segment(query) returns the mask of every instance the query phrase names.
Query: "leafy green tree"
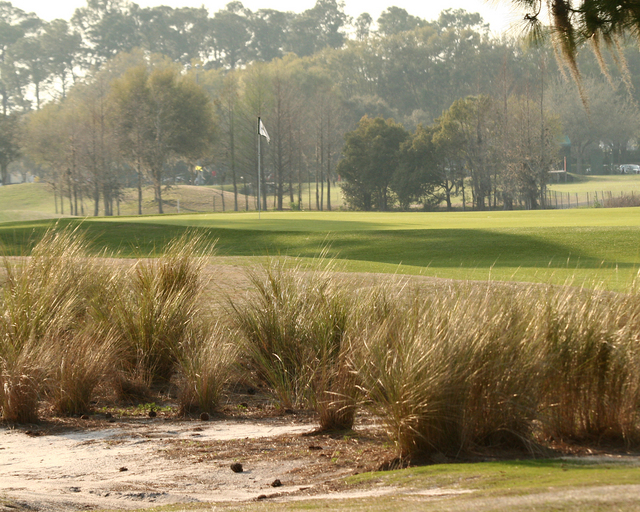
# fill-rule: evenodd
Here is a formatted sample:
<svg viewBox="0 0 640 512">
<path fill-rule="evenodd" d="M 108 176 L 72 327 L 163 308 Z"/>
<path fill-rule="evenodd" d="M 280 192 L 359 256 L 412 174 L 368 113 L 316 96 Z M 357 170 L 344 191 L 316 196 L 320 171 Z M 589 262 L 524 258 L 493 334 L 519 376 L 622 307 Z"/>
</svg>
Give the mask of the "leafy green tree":
<svg viewBox="0 0 640 512">
<path fill-rule="evenodd" d="M 12 99 L 17 98 L 17 103 L 21 103 L 21 93 L 18 83 L 14 62 L 11 54 L 14 46 L 26 35 L 37 30 L 42 21 L 32 13 L 27 13 L 6 1 L 0 1 L 0 99 L 2 103 L 2 115 L 7 115 L 12 106 Z"/>
<path fill-rule="evenodd" d="M 364 41 L 369 37 L 373 20 L 370 14 L 365 12 L 359 15 L 354 24 L 356 31 L 356 39 L 359 41 Z"/>
<path fill-rule="evenodd" d="M 389 36 L 414 29 L 426 25 L 426 22 L 420 18 L 409 14 L 405 9 L 394 6 L 392 6 L 383 11 L 377 21 L 378 27 L 378 33 L 384 36 Z"/>
<path fill-rule="evenodd" d="M 257 59 L 265 62 L 269 62 L 275 59 L 283 56 L 290 22 L 294 15 L 272 9 L 260 9 L 250 16 L 250 29 L 252 36 L 249 44 L 252 55 Z"/>
<path fill-rule="evenodd" d="M 436 24 L 440 30 L 455 30 L 459 31 L 470 30 L 484 34 L 487 34 L 489 30 L 489 25 L 485 23 L 479 13 L 470 13 L 462 9 L 448 9 L 442 10 Z"/>
<path fill-rule="evenodd" d="M 232 182 L 234 198 L 234 211 L 239 211 L 238 194 L 239 177 L 238 170 L 238 144 L 237 140 L 238 134 L 238 124 L 237 119 L 239 107 L 240 93 L 238 73 L 234 71 L 225 74 L 218 70 L 210 70 L 205 73 L 204 79 L 199 81 L 213 100 L 216 108 L 219 135 L 216 140 L 216 149 L 217 157 L 215 162 L 219 168 L 223 166 L 224 174 L 228 173 Z"/>
<path fill-rule="evenodd" d="M 522 95 L 510 98 L 507 108 L 508 114 L 505 153 L 505 169 L 503 173 L 503 201 L 505 209 L 512 209 L 513 199 L 518 198 L 522 201 L 527 209 L 536 209 L 544 205 L 545 191 L 549 176 L 548 172 L 557 161 L 559 152 L 560 128 L 559 118 L 549 112 L 531 97 Z"/>
<path fill-rule="evenodd" d="M 36 109 L 39 110 L 42 102 L 42 95 L 51 72 L 48 64 L 46 52 L 42 39 L 42 33 L 37 33 L 21 38 L 12 48 L 12 57 L 15 65 L 19 73 L 22 72 L 28 82 L 33 85 L 33 93 L 35 97 Z"/>
<path fill-rule="evenodd" d="M 116 121 L 124 149 L 138 160 L 153 183 L 159 212 L 163 214 L 162 185 L 165 165 L 170 158 L 177 157 L 196 159 L 205 154 L 213 142 L 214 128 L 213 109 L 210 101 L 204 90 L 188 78 L 183 78 L 175 67 L 169 66 L 148 70 L 146 66 L 138 66 L 127 71 L 122 78 L 115 80 L 112 87 Z"/>
<path fill-rule="evenodd" d="M 53 187 L 56 206 L 56 213 L 58 213 L 58 198 L 60 205 L 59 213 L 64 215 L 64 196 L 69 199 L 70 213 L 74 214 L 74 184 L 78 175 L 78 145 L 82 128 L 75 110 L 71 104 L 62 104 L 50 102 L 46 104 L 38 111 L 29 113 L 25 123 L 23 135 L 23 144 L 25 153 L 37 163 L 41 165 L 46 169 L 45 180 Z"/>
<path fill-rule="evenodd" d="M 282 210 L 284 205 L 285 188 L 288 184 L 288 192 L 292 194 L 292 168 L 295 143 L 293 129 L 300 114 L 300 103 L 298 99 L 300 95 L 290 69 L 288 68 L 287 61 L 278 60 L 273 62 L 269 65 L 270 77 L 270 86 L 272 94 L 272 109 L 268 114 L 270 135 L 271 139 L 269 152 L 271 159 L 275 189 L 274 201 L 276 210 Z"/>
<path fill-rule="evenodd" d="M 438 183 L 435 171 L 436 165 L 436 153 L 432 138 L 432 130 L 428 130 L 419 125 L 415 133 L 402 144 L 401 148 L 399 165 L 393 176 L 390 186 L 397 198 L 402 209 L 407 211 L 412 204 L 420 202 L 426 208 L 441 203 L 442 197 L 434 192 Z"/>
<path fill-rule="evenodd" d="M 455 101 L 449 109 L 440 117 L 440 129 L 434 137 L 436 144 L 451 144 L 457 148 L 471 179 L 474 206 L 479 210 L 483 210 L 491 204 L 490 197 L 492 190 L 492 177 L 494 168 L 496 164 L 496 147 L 493 142 L 496 137 L 496 122 L 492 99 L 487 96 L 469 97 Z"/>
<path fill-rule="evenodd" d="M 451 197 L 454 190 L 460 186 L 464 177 L 459 160 L 459 148 L 453 147 L 451 139 L 441 137 L 437 137 L 440 126 L 437 121 L 434 125 L 427 127 L 419 125 L 410 139 L 403 146 L 401 171 L 392 186 L 405 210 L 413 202 L 422 202 L 425 208 L 439 204 L 444 198 L 448 210 L 452 209 Z"/>
<path fill-rule="evenodd" d="M 51 76 L 55 78 L 61 89 L 62 99 L 66 97 L 69 84 L 73 77 L 74 66 L 79 55 L 81 47 L 81 38 L 80 34 L 72 31 L 68 23 L 65 20 L 57 19 L 46 25 L 42 37 L 42 45 L 47 62 L 47 66 Z"/>
<path fill-rule="evenodd" d="M 187 7 L 175 9 L 165 6 L 160 6 L 138 10 L 137 15 L 142 46 L 150 52 L 162 54 L 177 62 L 188 64 L 194 59 L 204 58 L 207 39 L 210 27 L 210 22 L 207 11 L 204 7 L 196 8 Z"/>
<path fill-rule="evenodd" d="M 8 171 L 8 167 L 10 163 L 18 158 L 20 154 L 19 131 L 19 120 L 16 113 L 9 115 L 0 115 L 0 176 L 4 185 L 9 185 L 10 183 Z"/>
<path fill-rule="evenodd" d="M 73 114 L 80 127 L 79 134 L 75 137 L 76 143 L 77 167 L 74 183 L 74 202 L 79 195 L 82 209 L 82 197 L 91 196 L 94 203 L 93 216 L 99 215 L 100 199 L 102 202 L 105 216 L 115 215 L 114 203 L 118 201 L 120 196 L 121 180 L 118 173 L 122 166 L 113 125 L 110 121 L 112 106 L 110 99 L 110 90 L 111 82 L 114 78 L 114 67 L 107 64 L 92 75 L 85 77 L 84 82 L 75 86 L 71 91 L 64 107 L 73 110 Z"/>
<path fill-rule="evenodd" d="M 345 144 L 342 151 L 343 157 L 336 168 L 343 181 L 342 187 L 345 198 L 352 208 L 368 211 L 375 209 L 382 211 L 388 210 L 391 205 L 390 192 L 390 185 L 400 165 L 400 153 L 402 144 L 409 139 L 409 134 L 401 125 L 396 123 L 391 119 L 376 118 L 372 119 L 365 116 L 360 121 L 356 129 L 345 134 Z"/>
<path fill-rule="evenodd" d="M 343 102 L 338 89 L 328 73 L 322 73 L 315 69 L 313 88 L 313 95 L 309 101 L 308 109 L 311 121 L 309 125 L 315 144 L 314 154 L 316 162 L 316 206 L 318 210 L 324 210 L 325 205 L 327 210 L 331 210 L 331 186 L 335 179 L 335 163 L 339 157 L 342 135 L 347 119 L 345 115 Z M 324 201 L 325 191 L 324 193 L 326 183 L 326 203 Z M 311 85 L 309 79 L 304 87 Z"/>
<path fill-rule="evenodd" d="M 293 19 L 290 25 L 287 49 L 295 53 L 299 56 L 309 56 L 327 47 L 337 49 L 344 45 L 346 38 L 344 31 L 350 18 L 344 12 L 344 3 L 336 0 L 316 0 L 314 7 L 305 11 Z"/>
<path fill-rule="evenodd" d="M 83 67 L 89 70 L 92 66 L 102 64 L 122 52 L 128 52 L 141 45 L 140 34 L 138 27 L 138 15 L 139 7 L 125 0 L 87 0 L 87 5 L 76 10 L 71 20 L 72 27 L 81 34 L 84 47 L 84 60 Z"/>
<path fill-rule="evenodd" d="M 251 34 L 249 30 L 250 22 L 245 9 L 240 1 L 234 0 L 226 5 L 225 9 L 216 12 L 211 22 L 212 29 L 214 34 L 216 49 L 221 63 L 230 69 L 234 69 L 239 65 L 248 61 L 248 45 L 251 38 Z"/>
</svg>

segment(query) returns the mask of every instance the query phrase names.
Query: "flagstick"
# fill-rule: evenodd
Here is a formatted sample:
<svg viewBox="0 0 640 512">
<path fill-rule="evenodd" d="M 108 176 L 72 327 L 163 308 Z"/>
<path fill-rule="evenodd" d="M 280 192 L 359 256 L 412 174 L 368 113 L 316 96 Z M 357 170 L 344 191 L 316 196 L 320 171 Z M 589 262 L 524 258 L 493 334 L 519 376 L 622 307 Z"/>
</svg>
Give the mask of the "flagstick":
<svg viewBox="0 0 640 512">
<path fill-rule="evenodd" d="M 262 136 L 260 133 L 260 117 L 258 117 L 258 205 L 259 221 L 261 217 L 261 159 L 261 140 Z"/>
</svg>

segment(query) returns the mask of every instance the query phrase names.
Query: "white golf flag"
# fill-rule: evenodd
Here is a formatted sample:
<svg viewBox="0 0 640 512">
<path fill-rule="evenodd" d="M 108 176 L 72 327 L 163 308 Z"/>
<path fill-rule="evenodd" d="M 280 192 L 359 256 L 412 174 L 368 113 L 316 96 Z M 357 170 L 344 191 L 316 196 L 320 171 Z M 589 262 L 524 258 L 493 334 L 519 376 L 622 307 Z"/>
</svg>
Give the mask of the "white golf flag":
<svg viewBox="0 0 640 512">
<path fill-rule="evenodd" d="M 270 137 L 265 127 L 260 118 L 258 118 L 259 122 L 259 135 L 263 136 L 268 140 L 266 141 L 270 142 Z"/>
</svg>

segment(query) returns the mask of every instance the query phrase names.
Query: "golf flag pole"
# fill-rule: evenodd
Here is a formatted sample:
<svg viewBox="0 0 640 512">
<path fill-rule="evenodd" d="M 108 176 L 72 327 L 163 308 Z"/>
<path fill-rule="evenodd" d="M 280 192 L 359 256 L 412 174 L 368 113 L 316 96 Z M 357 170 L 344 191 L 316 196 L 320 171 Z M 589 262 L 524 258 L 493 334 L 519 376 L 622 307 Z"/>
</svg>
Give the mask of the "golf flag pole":
<svg viewBox="0 0 640 512">
<path fill-rule="evenodd" d="M 262 122 L 260 117 L 258 117 L 258 148 L 258 204 L 259 220 L 261 216 L 261 140 L 263 136 L 267 139 L 267 142 L 270 142 L 270 138 L 267 131 Z"/>
</svg>

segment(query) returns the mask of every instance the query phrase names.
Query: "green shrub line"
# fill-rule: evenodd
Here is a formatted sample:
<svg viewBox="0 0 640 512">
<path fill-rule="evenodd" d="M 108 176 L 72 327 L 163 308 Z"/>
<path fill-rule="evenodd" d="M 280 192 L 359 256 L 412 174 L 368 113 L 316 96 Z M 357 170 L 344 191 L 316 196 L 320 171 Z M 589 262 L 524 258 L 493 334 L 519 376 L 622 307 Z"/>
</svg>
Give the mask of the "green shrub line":
<svg viewBox="0 0 640 512">
<path fill-rule="evenodd" d="M 191 232 L 174 239 L 161 257 L 137 260 L 130 266 L 108 265 L 89 253 L 87 241 L 77 229 L 49 230 L 25 260 L 5 259 L 7 276 L 0 299 L 0 408 L 4 422 L 35 423 L 43 400 L 59 415 L 87 413 L 98 390 L 110 389 L 119 399 L 147 404 L 152 383 L 171 384 L 177 391 L 179 414 L 214 412 L 221 403 L 226 385 L 236 379 L 262 384 L 281 408 L 310 408 L 317 412 L 321 430 L 349 430 L 359 409 L 370 408 L 378 415 L 403 458 L 440 454 L 455 456 L 481 447 L 515 447 L 532 452 L 560 441 L 589 443 L 614 442 L 632 446 L 640 443 L 640 290 L 637 285 L 622 293 L 591 287 L 448 281 L 429 285 L 398 276 L 379 286 L 345 280 L 325 251 L 311 263 L 280 258 L 246 270 L 252 286 L 243 298 L 227 298 L 223 307 L 204 294 L 204 269 L 213 247 L 204 236 Z"/>
</svg>

